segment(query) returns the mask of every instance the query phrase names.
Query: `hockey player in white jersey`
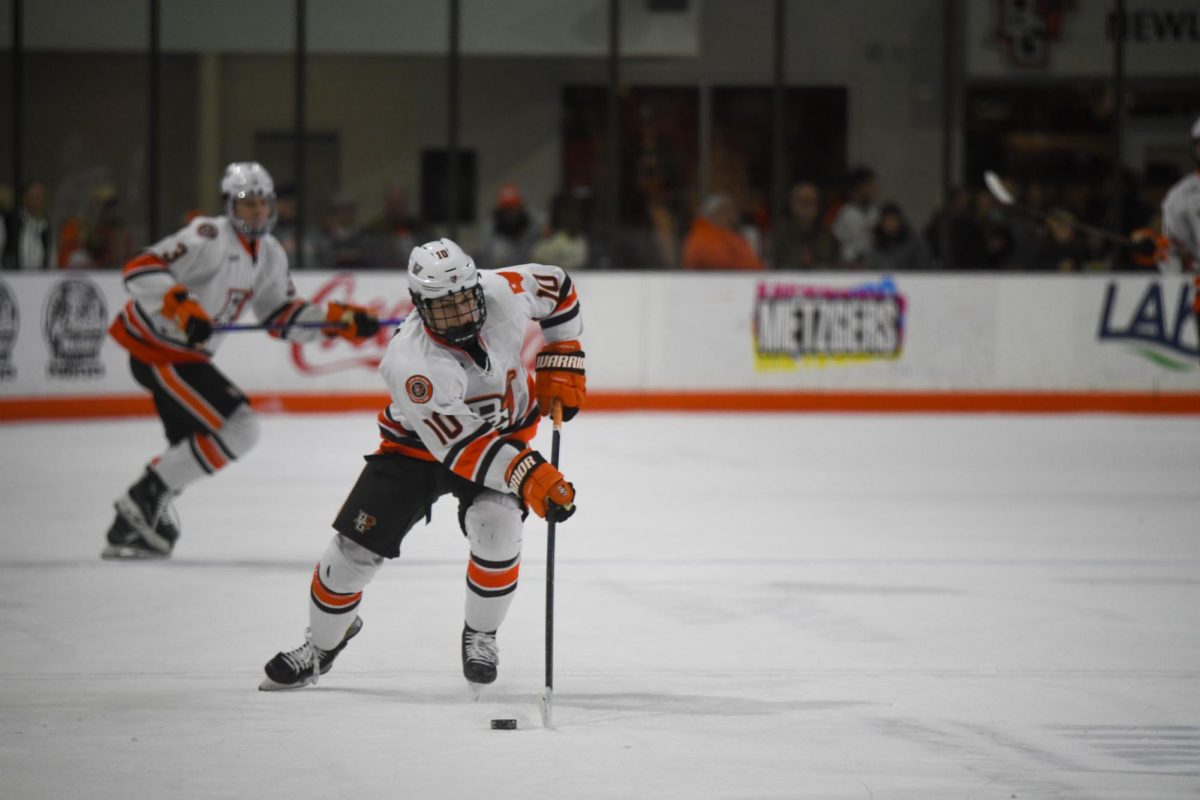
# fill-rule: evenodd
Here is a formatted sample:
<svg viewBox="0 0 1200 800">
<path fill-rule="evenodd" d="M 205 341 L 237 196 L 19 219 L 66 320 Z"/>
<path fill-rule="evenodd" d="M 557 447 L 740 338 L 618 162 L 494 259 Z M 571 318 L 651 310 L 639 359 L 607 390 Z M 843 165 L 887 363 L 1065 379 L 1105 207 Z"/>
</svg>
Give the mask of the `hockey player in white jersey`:
<svg viewBox="0 0 1200 800">
<path fill-rule="evenodd" d="M 1200 273 L 1200 116 L 1191 127 L 1191 143 L 1195 169 L 1172 187 L 1164 198 L 1161 209 L 1163 231 L 1168 247 L 1167 259 L 1162 263 L 1163 270 L 1171 273 L 1188 272 Z"/>
<path fill-rule="evenodd" d="M 151 461 L 140 478 L 115 502 L 116 511 L 102 555 L 113 560 L 169 557 L 180 534 L 171 500 L 186 487 L 244 455 L 258 440 L 259 424 L 244 394 L 210 361 L 222 337 L 213 328 L 234 322 L 248 304 L 261 322 L 274 326 L 269 335 L 298 342 L 336 334 L 357 342 L 378 332 L 379 320 L 364 307 L 338 303 L 317 306 L 296 298 L 283 248 L 270 232 L 275 220 L 275 191 L 269 173 L 255 161 L 229 164 L 221 181 L 226 214 L 218 217 L 198 217 L 181 230 L 150 247 L 125 265 L 122 278 L 131 297 L 108 331 L 129 353 L 133 377 L 152 394 L 170 446 Z M 292 327 L 298 322 L 328 322 L 328 328 Z"/>
<path fill-rule="evenodd" d="M 437 498 L 452 493 L 458 501 L 458 522 L 469 544 L 461 657 L 464 675 L 473 689 L 496 680 L 498 657 L 496 633 L 505 617 L 518 582 L 522 522 L 528 508 L 543 518 L 564 521 L 574 513 L 575 488 L 530 445 L 540 417 L 559 405 L 566 420 L 572 418 L 585 401 L 586 390 L 580 307 L 572 281 L 559 267 L 532 264 L 481 273 L 456 243 L 442 238 L 414 249 L 408 265 L 408 286 L 421 321 L 406 322 L 391 341 L 379 368 L 391 393 L 391 403 L 378 417 L 382 445 L 371 455 L 334 522 L 336 533 L 313 573 L 309 596 L 309 638 L 301 647 L 275 655 L 265 666 L 264 690 L 294 688 L 314 683 L 363 625 L 356 613 L 364 589 L 386 559 L 397 558 L 404 535 L 419 521 L 428 517 Z M 520 356 L 529 321 L 538 320 L 547 345 L 537 358 L 536 380 L 527 374 Z"/>
</svg>

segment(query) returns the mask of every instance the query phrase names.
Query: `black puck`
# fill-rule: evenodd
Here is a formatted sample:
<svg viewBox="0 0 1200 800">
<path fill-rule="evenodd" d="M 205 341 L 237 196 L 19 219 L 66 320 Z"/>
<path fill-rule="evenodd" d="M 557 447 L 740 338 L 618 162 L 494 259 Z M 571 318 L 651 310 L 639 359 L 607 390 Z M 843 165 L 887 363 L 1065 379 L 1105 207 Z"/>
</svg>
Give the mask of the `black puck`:
<svg viewBox="0 0 1200 800">
<path fill-rule="evenodd" d="M 515 730 L 517 727 L 517 719 L 491 719 L 491 728 L 495 730 Z"/>
</svg>

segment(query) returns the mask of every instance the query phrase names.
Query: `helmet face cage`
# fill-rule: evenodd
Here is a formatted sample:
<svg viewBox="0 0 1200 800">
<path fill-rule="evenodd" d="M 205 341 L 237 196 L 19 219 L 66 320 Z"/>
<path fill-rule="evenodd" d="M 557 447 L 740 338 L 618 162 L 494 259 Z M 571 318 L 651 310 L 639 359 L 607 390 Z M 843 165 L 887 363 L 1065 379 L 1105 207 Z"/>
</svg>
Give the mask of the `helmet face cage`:
<svg viewBox="0 0 1200 800">
<path fill-rule="evenodd" d="M 238 162 L 229 165 L 221 182 L 221 189 L 224 196 L 226 215 L 239 233 L 254 240 L 273 230 L 277 220 L 277 202 L 273 181 L 267 171 L 258 162 Z M 269 203 L 269 214 L 262 223 L 252 223 L 240 218 L 237 213 L 237 201 L 265 196 Z"/>
<path fill-rule="evenodd" d="M 416 292 L 410 292 L 414 304 L 426 326 L 439 336 L 452 344 L 460 346 L 470 343 L 478 334 L 486 318 L 486 307 L 481 283 L 477 281 L 474 285 L 433 298 L 424 297 Z"/>
</svg>

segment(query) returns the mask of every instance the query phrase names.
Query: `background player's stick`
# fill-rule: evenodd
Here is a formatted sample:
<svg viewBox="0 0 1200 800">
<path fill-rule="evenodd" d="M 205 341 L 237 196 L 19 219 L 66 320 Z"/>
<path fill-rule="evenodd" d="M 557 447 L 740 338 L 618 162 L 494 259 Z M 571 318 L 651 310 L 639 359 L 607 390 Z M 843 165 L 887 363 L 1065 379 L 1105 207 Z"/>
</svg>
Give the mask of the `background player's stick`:
<svg viewBox="0 0 1200 800">
<path fill-rule="evenodd" d="M 297 322 L 290 325 L 278 324 L 232 324 L 214 327 L 214 333 L 222 333 L 252 331 L 272 331 L 290 328 L 316 329 L 345 327 L 347 323 L 314 321 L 312 322 Z M 381 327 L 395 326 L 401 324 L 404 318 L 393 318 L 391 319 L 380 319 L 379 323 Z"/>
<path fill-rule="evenodd" d="M 1053 217 L 1053 213 L 1039 211 L 1018 203 L 995 172 L 989 170 L 984 172 L 984 182 L 989 191 L 1001 204 L 1027 216 L 1043 221 Z M 1153 244 L 1147 245 L 1128 236 L 1081 222 L 1071 221 L 1071 227 L 1084 233 L 1097 238 L 1136 249 L 1148 247 L 1153 251 Z"/>
<path fill-rule="evenodd" d="M 545 684 L 539 699 L 539 708 L 544 727 L 551 728 L 552 720 L 553 686 L 553 612 L 556 522 L 552 517 L 547 524 L 547 556 L 545 600 Z M 561 404 L 556 398 L 552 406 L 552 418 L 553 424 L 551 463 L 557 470 L 559 461 L 562 414 Z"/>
</svg>

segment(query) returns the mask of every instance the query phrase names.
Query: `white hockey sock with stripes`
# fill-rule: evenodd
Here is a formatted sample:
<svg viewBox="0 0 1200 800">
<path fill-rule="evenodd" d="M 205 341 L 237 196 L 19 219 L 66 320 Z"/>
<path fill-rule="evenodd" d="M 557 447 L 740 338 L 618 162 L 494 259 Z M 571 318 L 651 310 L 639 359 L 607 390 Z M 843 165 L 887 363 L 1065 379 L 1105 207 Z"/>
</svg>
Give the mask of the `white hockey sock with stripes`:
<svg viewBox="0 0 1200 800">
<path fill-rule="evenodd" d="M 309 598 L 309 609 L 311 640 L 316 647 L 323 650 L 331 650 L 339 644 L 356 616 L 355 612 L 362 600 L 362 591 L 374 576 L 384 559 L 341 535 L 335 535 L 313 573 Z"/>
</svg>

